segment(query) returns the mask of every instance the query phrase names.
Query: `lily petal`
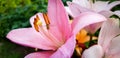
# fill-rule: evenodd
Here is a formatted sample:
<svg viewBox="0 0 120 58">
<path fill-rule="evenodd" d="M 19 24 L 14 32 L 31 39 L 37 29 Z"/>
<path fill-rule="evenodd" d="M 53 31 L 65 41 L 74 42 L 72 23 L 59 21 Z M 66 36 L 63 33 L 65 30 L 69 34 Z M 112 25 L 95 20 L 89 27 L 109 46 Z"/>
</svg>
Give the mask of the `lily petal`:
<svg viewBox="0 0 120 58">
<path fill-rule="evenodd" d="M 115 56 L 119 55 L 120 57 L 120 43 L 119 45 L 120 41 L 120 36 L 116 36 L 118 37 L 113 38 L 110 43 L 108 51 L 105 53 L 109 55 L 106 56 L 112 56 L 110 55 Z"/>
<path fill-rule="evenodd" d="M 120 18 L 120 11 L 114 11 L 116 12 L 112 12 Z"/>
<path fill-rule="evenodd" d="M 106 20 L 107 19 L 103 16 L 99 14 L 91 12 L 83 12 L 85 13 L 81 13 L 78 17 L 74 18 L 73 22 L 72 23 L 72 29 L 74 34 L 75 34 L 81 30 L 79 29 L 81 29 L 91 24 L 102 22 Z"/>
<path fill-rule="evenodd" d="M 30 23 L 34 29 L 34 22 L 37 15 L 39 19 L 38 19 L 42 24 L 43 27 L 46 28 L 45 18 L 43 17 L 43 13 L 38 13 L 36 14 L 30 18 Z"/>
<path fill-rule="evenodd" d="M 90 4 L 88 0 L 72 0 L 72 2 L 76 3 L 80 6 L 89 8 L 90 6 Z"/>
<path fill-rule="evenodd" d="M 43 35 L 37 32 L 32 28 L 22 28 L 20 29 L 16 29 L 11 31 L 7 34 L 7 38 L 11 40 L 11 41 L 16 43 L 19 44 L 26 46 L 30 46 L 30 47 L 42 49 L 49 50 L 54 50 L 58 47 L 55 47 L 56 43 L 55 45 L 52 41 L 50 41 L 46 38 L 42 36 Z"/>
<path fill-rule="evenodd" d="M 103 10 L 106 10 L 108 7 L 107 6 L 109 2 L 108 1 L 106 2 L 100 1 L 96 1 L 93 6 L 94 8 L 93 7 L 94 11 L 99 12 Z"/>
<path fill-rule="evenodd" d="M 70 8 L 66 6 L 65 8 L 68 14 L 73 17 L 73 15 L 70 9 L 68 9 Z"/>
<path fill-rule="evenodd" d="M 97 12 L 103 15 L 107 18 L 108 18 L 113 15 L 113 12 L 112 11 L 108 11 L 104 10 L 99 12 Z"/>
<path fill-rule="evenodd" d="M 48 58 L 54 53 L 51 51 L 43 51 L 45 52 L 41 51 L 43 52 L 37 52 L 31 53 L 24 57 L 25 58 Z"/>
<path fill-rule="evenodd" d="M 71 11 L 73 16 L 74 17 L 78 16 L 81 12 L 84 12 L 93 11 L 84 7 L 82 7 L 77 4 L 73 2 L 69 2 L 69 0 L 67 3 L 69 8 L 70 8 Z"/>
<path fill-rule="evenodd" d="M 69 21 L 68 14 L 67 14 L 63 4 L 62 5 L 62 1 L 60 0 L 48 0 L 48 15 L 50 19 L 51 24 L 50 22 L 51 27 L 50 28 L 50 32 L 56 36 L 61 37 L 63 37 L 58 39 L 68 39 L 70 35 L 71 31 L 71 27 L 69 23 Z M 57 29 L 59 33 L 60 33 L 62 34 L 56 35 L 56 31 Z M 52 27 L 53 25 L 53 29 Z M 60 36 L 61 35 L 63 36 Z"/>
<path fill-rule="evenodd" d="M 119 19 L 109 19 L 105 22 L 104 22 L 101 28 L 100 34 L 99 35 L 98 44 L 102 46 L 105 51 L 106 51 L 110 44 L 112 39 L 116 36 L 120 34 L 119 21 Z"/>
<path fill-rule="evenodd" d="M 72 54 L 73 54 L 76 42 L 75 40 L 75 36 L 72 36 L 72 37 L 68 39 L 66 43 L 59 48 L 51 57 L 52 58 L 71 58 Z"/>
<path fill-rule="evenodd" d="M 111 56 L 111 58 L 120 58 L 120 53 L 115 54 L 117 55 Z M 110 57 L 109 56 L 109 58 L 110 58 Z"/>
<path fill-rule="evenodd" d="M 99 45 L 95 45 L 91 47 L 83 52 L 82 58 L 102 58 L 104 53 L 101 46 Z"/>
<path fill-rule="evenodd" d="M 111 3 L 110 3 L 107 8 L 109 10 L 110 10 L 117 5 L 119 5 L 120 3 L 120 1 L 115 1 Z"/>
<path fill-rule="evenodd" d="M 101 26 L 103 22 L 98 22 L 100 23 L 96 23 L 86 26 L 85 28 L 89 33 L 94 34 Z"/>
</svg>

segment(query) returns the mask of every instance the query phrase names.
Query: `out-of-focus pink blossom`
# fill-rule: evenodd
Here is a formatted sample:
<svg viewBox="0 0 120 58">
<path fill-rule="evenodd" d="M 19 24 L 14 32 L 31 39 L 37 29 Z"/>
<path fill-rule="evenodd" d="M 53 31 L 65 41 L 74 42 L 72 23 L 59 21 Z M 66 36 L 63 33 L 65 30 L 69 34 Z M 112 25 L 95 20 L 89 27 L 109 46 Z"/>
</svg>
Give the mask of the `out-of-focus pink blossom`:
<svg viewBox="0 0 120 58">
<path fill-rule="evenodd" d="M 103 23 L 100 33 L 98 40 L 98 45 L 95 45 L 91 47 L 83 52 L 82 58 L 119 58 L 120 56 L 120 36 L 118 35 L 120 35 L 119 20 L 120 19 L 109 19 L 109 20 Z"/>
<path fill-rule="evenodd" d="M 112 12 L 111 9 L 117 5 L 119 5 L 120 3 L 120 1 L 116 1 L 111 3 L 109 3 L 109 1 L 104 2 L 106 1 L 95 1 L 94 4 L 92 0 L 72 0 L 72 2 L 67 1 L 69 2 L 67 2 L 68 6 L 69 7 L 65 7 L 67 12 L 73 17 L 73 18 L 77 16 L 81 13 L 86 12 L 90 12 L 88 11 L 93 12 L 95 12 L 103 15 L 107 18 L 108 18 L 112 15 L 114 14 L 120 17 L 120 11 L 117 10 L 117 11 Z M 87 31 L 93 34 L 94 33 L 99 29 L 102 23 L 102 22 L 99 23 L 90 25 L 85 28 Z"/>
</svg>

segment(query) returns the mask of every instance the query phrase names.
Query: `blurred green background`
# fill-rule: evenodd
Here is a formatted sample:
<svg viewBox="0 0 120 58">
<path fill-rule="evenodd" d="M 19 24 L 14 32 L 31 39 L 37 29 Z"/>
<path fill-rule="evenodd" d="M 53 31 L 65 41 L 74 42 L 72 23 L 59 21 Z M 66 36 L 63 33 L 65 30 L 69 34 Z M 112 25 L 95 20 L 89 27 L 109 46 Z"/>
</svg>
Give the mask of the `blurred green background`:
<svg viewBox="0 0 120 58">
<path fill-rule="evenodd" d="M 34 49 L 26 47 L 20 46 L 14 43 L 13 43 L 10 41 L 5 37 L 8 32 L 13 29 L 19 28 L 30 27 L 29 19 L 30 17 L 38 12 L 44 12 L 46 11 L 47 1 L 48 0 L 0 0 L 0 58 L 22 58 L 27 54 L 32 51 L 34 51 Z"/>
<path fill-rule="evenodd" d="M 0 0 L 0 58 L 22 58 L 27 54 L 34 51 L 34 49 L 33 48 L 25 47 L 18 45 L 10 41 L 6 38 L 6 34 L 11 30 L 19 28 L 30 27 L 29 18 L 35 14 L 39 12 L 46 12 L 47 10 L 47 0 Z M 67 0 L 62 0 L 64 4 L 65 5 L 66 5 L 66 1 L 69 1 Z M 115 0 L 111 0 L 109 1 L 113 1 Z M 104 0 L 107 1 L 109 0 Z M 70 1 L 72 0 L 68 0 Z"/>
</svg>

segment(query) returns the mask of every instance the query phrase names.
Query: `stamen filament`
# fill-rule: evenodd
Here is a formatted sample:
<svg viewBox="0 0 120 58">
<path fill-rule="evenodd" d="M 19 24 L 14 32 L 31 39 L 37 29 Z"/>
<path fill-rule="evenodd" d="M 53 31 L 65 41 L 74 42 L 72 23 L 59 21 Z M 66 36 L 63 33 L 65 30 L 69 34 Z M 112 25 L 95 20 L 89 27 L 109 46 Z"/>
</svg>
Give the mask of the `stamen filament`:
<svg viewBox="0 0 120 58">
<path fill-rule="evenodd" d="M 35 48 L 35 51 L 38 51 L 38 48 Z"/>
<path fill-rule="evenodd" d="M 48 18 L 48 15 L 46 13 L 43 13 L 44 22 L 42 22 L 46 24 L 46 28 L 43 27 L 42 25 L 42 23 L 38 15 L 36 15 L 36 18 L 34 18 L 34 27 L 36 30 L 37 31 L 42 34 L 41 34 L 44 38 L 46 38 L 47 40 L 52 41 L 55 45 L 54 46 L 57 47 L 57 48 L 60 47 L 64 43 L 64 41 L 63 42 L 61 42 L 58 39 L 56 39 L 56 37 L 54 37 L 55 36 L 48 32 L 48 30 L 47 29 L 49 29 L 49 24 L 50 24 L 49 18 Z M 48 28 L 46 29 L 46 28 Z M 37 50 L 37 49 L 36 49 Z"/>
<path fill-rule="evenodd" d="M 42 31 L 41 33 L 45 35 L 44 36 L 48 37 L 50 41 L 51 41 L 56 45 L 54 46 L 59 47 L 65 42 L 61 42 L 58 40 L 52 35 L 48 32 L 46 31 L 41 27 L 38 29 Z"/>
</svg>

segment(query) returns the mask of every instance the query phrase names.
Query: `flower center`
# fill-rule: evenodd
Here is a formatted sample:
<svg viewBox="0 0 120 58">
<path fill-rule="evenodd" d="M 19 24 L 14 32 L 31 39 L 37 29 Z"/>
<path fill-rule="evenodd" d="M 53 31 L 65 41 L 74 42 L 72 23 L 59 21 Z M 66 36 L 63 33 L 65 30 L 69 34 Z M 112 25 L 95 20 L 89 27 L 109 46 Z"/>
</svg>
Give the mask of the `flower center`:
<svg viewBox="0 0 120 58">
<path fill-rule="evenodd" d="M 37 14 L 35 19 L 34 17 L 34 24 L 33 22 L 35 30 L 39 32 L 39 27 L 37 26 L 42 26 L 42 23 L 39 19 L 38 15 Z"/>
<path fill-rule="evenodd" d="M 42 22 L 40 20 L 39 16 L 37 14 L 35 19 L 34 17 L 34 26 L 37 32 L 38 31 L 39 33 L 39 26 L 42 26 Z M 46 25 L 46 29 L 49 29 L 50 22 L 47 14 L 45 13 L 43 13 L 44 21 Z"/>
<path fill-rule="evenodd" d="M 58 48 L 59 47 L 64 43 L 60 41 L 49 31 L 52 31 L 48 29 L 50 29 L 50 20 L 47 14 L 48 13 L 44 13 L 42 14 L 36 15 L 35 19 L 34 17 L 34 22 L 33 22 L 35 30 L 41 34 L 43 38 L 44 39 L 48 41 L 53 41 L 50 43 L 52 43 L 54 47 Z M 39 15 L 40 15 L 40 16 L 39 17 Z"/>
</svg>

